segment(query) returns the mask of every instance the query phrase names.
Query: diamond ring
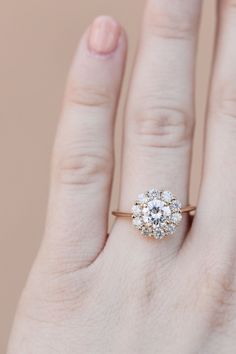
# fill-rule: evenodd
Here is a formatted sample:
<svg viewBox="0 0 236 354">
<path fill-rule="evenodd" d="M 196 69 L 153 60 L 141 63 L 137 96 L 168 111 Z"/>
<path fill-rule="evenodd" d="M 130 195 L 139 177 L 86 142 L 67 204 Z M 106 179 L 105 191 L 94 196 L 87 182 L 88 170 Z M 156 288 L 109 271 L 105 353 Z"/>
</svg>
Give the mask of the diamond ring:
<svg viewBox="0 0 236 354">
<path fill-rule="evenodd" d="M 119 211 L 113 211 L 112 214 L 117 217 L 130 217 L 135 228 L 141 231 L 141 234 L 146 237 L 150 237 L 156 239 L 161 239 L 175 233 L 177 227 L 182 220 L 182 214 L 192 212 L 196 210 L 196 207 L 189 205 L 182 208 L 180 201 L 169 191 L 165 190 L 160 191 L 154 188 L 144 193 L 139 195 L 132 208 L 132 212 L 128 213 Z"/>
</svg>

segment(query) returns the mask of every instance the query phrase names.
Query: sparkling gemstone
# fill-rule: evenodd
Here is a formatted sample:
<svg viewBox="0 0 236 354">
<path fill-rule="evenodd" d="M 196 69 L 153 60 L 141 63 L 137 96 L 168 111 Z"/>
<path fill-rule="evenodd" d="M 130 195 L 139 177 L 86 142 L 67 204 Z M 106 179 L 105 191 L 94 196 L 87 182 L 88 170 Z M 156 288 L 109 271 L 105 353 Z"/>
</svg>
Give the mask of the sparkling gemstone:
<svg viewBox="0 0 236 354">
<path fill-rule="evenodd" d="M 143 222 L 146 224 L 150 222 L 150 218 L 147 214 L 143 216 Z"/>
<path fill-rule="evenodd" d="M 142 213 L 145 214 L 149 214 L 150 210 L 149 208 L 145 207 L 142 209 Z"/>
<path fill-rule="evenodd" d="M 157 193 L 158 192 L 157 189 L 153 188 L 149 190 L 149 194 L 152 195 Z"/>
<path fill-rule="evenodd" d="M 173 198 L 173 194 L 171 192 L 167 191 L 163 191 L 162 194 L 162 200 L 163 200 L 168 203 L 169 203 L 171 202 Z"/>
<path fill-rule="evenodd" d="M 141 214 L 142 209 L 139 207 L 141 206 L 135 205 L 132 207 L 132 210 L 133 214 L 138 216 L 139 215 Z"/>
<path fill-rule="evenodd" d="M 160 208 L 160 209 L 164 207 L 165 203 L 164 205 L 164 202 L 158 199 L 156 199 L 152 202 L 154 203 L 154 207 L 156 208 Z"/>
<path fill-rule="evenodd" d="M 149 209 L 153 209 L 154 207 L 154 200 L 153 200 L 149 202 L 148 203 L 148 207 Z"/>
<path fill-rule="evenodd" d="M 156 189 L 154 188 L 150 190 L 149 193 L 150 196 L 158 198 L 160 197 L 160 192 Z"/>
<path fill-rule="evenodd" d="M 136 218 L 134 218 L 133 221 L 133 225 L 138 228 L 142 226 L 142 220 L 138 217 Z"/>
<path fill-rule="evenodd" d="M 142 203 L 146 203 L 147 201 L 147 196 L 145 194 L 142 194 L 138 195 L 138 200 Z"/>
<path fill-rule="evenodd" d="M 180 210 L 182 206 L 180 202 L 181 201 L 175 200 L 174 200 L 172 204 L 172 209 L 175 210 L 173 209 Z"/>
<path fill-rule="evenodd" d="M 171 218 L 172 220 L 175 224 L 179 224 L 181 222 L 182 218 L 182 217 L 181 213 L 173 213 Z"/>
<path fill-rule="evenodd" d="M 171 210 L 169 206 L 164 207 L 162 208 L 163 214 L 165 217 L 169 217 L 171 214 Z"/>
<path fill-rule="evenodd" d="M 160 229 L 157 229 L 154 233 L 154 235 L 153 233 L 154 238 L 160 239 L 164 237 L 165 235 L 164 231 Z"/>
<path fill-rule="evenodd" d="M 173 224 L 169 224 L 166 229 L 169 234 L 173 234 L 175 231 L 175 225 Z"/>
<path fill-rule="evenodd" d="M 150 231 L 149 230 L 144 228 L 143 230 L 142 228 L 142 232 L 143 236 L 147 237 L 150 236 Z"/>
<path fill-rule="evenodd" d="M 162 215 L 161 211 L 157 212 L 152 212 L 151 214 L 151 218 L 154 220 L 152 221 L 160 220 L 162 216 Z"/>
</svg>

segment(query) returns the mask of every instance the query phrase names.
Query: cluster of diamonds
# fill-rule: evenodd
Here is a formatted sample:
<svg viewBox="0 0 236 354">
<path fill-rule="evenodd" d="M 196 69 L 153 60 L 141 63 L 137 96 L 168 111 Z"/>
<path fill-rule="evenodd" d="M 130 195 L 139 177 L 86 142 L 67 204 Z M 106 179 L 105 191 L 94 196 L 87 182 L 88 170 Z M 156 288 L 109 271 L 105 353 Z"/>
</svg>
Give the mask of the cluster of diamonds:
<svg viewBox="0 0 236 354">
<path fill-rule="evenodd" d="M 181 204 L 171 192 L 167 191 L 159 191 L 155 189 L 151 189 L 145 193 L 139 195 L 137 200 L 132 208 L 132 212 L 133 224 L 136 228 L 140 230 L 143 236 L 147 237 L 151 237 L 157 239 L 161 239 L 167 236 L 174 234 L 177 226 L 182 220 L 181 208 Z"/>
</svg>

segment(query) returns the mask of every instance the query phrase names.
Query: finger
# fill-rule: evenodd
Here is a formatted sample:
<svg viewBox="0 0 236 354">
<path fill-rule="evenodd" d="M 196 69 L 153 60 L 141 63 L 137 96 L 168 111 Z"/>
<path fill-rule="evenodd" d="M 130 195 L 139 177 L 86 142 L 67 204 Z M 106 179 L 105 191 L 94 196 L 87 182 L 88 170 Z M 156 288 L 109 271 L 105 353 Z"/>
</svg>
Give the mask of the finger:
<svg viewBox="0 0 236 354">
<path fill-rule="evenodd" d="M 234 44 L 236 36 L 236 1 L 224 0 L 219 2 L 218 17 L 218 35 L 210 98 L 207 125 L 207 133 L 205 155 L 204 170 L 198 210 L 194 226 L 203 236 L 197 239 L 204 249 L 215 253 L 217 248 L 220 254 L 225 254 L 222 249 L 227 249 L 227 252 L 235 251 L 233 244 L 235 244 L 235 235 L 236 223 L 235 214 L 236 186 L 235 182 L 236 178 L 236 71 L 236 48 Z M 205 235 L 207 231 L 207 238 Z"/>
<path fill-rule="evenodd" d="M 201 0 L 172 1 L 160 0 L 150 0 L 146 10 L 142 35 L 128 101 L 125 131 L 125 141 L 120 207 L 121 211 L 130 211 L 133 201 L 137 199 L 137 195 L 153 187 L 170 190 L 186 205 L 188 198 L 189 169 L 191 156 L 194 105 L 193 101 L 194 85 L 195 57 Z M 156 242 L 146 242 L 146 247 L 154 252 L 158 256 L 157 249 L 168 248 L 168 252 L 172 252 L 178 249 L 186 232 L 186 222 L 183 222 L 182 227 L 179 228 L 177 238 Z M 143 249 L 143 239 L 137 237 L 138 231 L 133 228 L 130 221 L 119 219 L 117 223 L 130 231 L 131 236 L 123 242 L 134 242 Z"/>
<path fill-rule="evenodd" d="M 68 270 L 86 266 L 94 260 L 103 247 L 107 232 L 107 218 L 113 167 L 113 139 L 114 119 L 122 77 L 125 59 L 126 47 L 125 37 L 118 23 L 108 17 L 103 16 L 96 19 L 81 41 L 70 72 L 64 102 L 64 107 L 56 138 L 53 156 L 52 181 L 49 205 L 49 211 L 45 241 L 43 245 L 47 257 L 54 259 L 58 267 L 58 259 L 60 259 L 60 265 Z"/>
</svg>

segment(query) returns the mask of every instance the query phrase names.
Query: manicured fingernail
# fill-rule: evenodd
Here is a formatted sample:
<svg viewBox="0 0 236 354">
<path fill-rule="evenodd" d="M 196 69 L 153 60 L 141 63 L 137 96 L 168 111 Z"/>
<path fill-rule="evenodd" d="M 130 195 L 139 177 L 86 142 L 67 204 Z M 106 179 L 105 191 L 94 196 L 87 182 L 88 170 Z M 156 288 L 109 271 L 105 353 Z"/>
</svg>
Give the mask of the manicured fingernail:
<svg viewBox="0 0 236 354">
<path fill-rule="evenodd" d="M 117 48 L 120 35 L 121 31 L 121 27 L 116 21 L 109 17 L 105 16 L 102 16 L 95 19 L 91 27 L 89 35 L 89 46 L 90 50 L 99 54 L 108 54 L 112 52 Z"/>
</svg>

